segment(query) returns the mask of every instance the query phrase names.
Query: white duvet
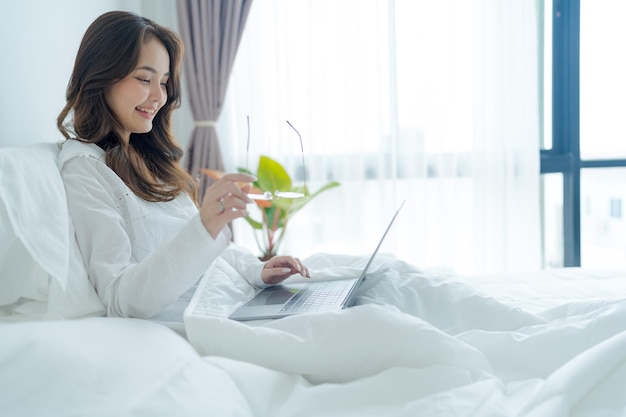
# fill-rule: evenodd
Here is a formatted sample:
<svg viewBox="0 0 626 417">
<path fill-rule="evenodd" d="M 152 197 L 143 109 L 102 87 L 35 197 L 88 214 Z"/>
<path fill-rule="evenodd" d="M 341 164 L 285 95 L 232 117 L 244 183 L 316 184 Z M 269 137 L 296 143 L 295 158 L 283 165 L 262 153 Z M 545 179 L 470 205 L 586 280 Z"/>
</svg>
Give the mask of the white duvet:
<svg viewBox="0 0 626 417">
<path fill-rule="evenodd" d="M 5 324 L 0 326 L 0 408 L 10 415 L 167 416 L 525 416 L 617 416 L 626 414 L 626 272 L 569 269 L 496 277 L 460 277 L 435 274 L 396 259 L 383 257 L 377 261 L 372 276 L 361 290 L 355 307 L 336 313 L 316 313 L 257 323 L 240 323 L 224 318 L 253 294 L 252 288 L 220 266 L 200 285 L 212 294 L 206 306 L 207 318 L 186 322 L 190 344 L 168 328 L 142 320 L 94 318 L 80 320 Z M 316 274 L 330 278 L 356 275 L 366 260 L 358 257 L 316 255 L 307 262 Z"/>
</svg>

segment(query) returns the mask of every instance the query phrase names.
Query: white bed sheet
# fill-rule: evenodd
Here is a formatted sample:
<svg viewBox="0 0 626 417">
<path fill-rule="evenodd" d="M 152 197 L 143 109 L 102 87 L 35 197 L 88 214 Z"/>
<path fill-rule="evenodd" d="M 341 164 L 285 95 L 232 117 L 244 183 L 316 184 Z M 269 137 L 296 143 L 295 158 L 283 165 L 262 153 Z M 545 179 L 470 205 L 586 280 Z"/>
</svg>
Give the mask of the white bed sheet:
<svg viewBox="0 0 626 417">
<path fill-rule="evenodd" d="M 395 392 L 399 397 L 392 411 L 386 410 L 385 416 L 419 415 L 536 415 L 541 416 L 598 415 L 625 412 L 626 358 L 626 271 L 594 270 L 575 268 L 501 276 L 463 277 L 421 270 L 406 262 L 389 257 L 377 260 L 372 277 L 360 292 L 356 307 L 337 313 L 315 313 L 278 320 L 241 323 L 226 319 L 229 313 L 251 296 L 251 289 L 227 271 L 218 267 L 198 288 L 211 294 L 204 319 L 187 319 L 188 339 L 202 354 L 223 356 L 286 373 L 301 375 L 314 386 L 339 384 L 345 388 L 367 383 L 359 397 L 384 402 L 377 392 Z M 332 255 L 316 255 L 306 261 L 316 274 L 330 279 L 358 275 L 367 258 Z M 356 400 L 351 407 L 361 407 Z"/>
<path fill-rule="evenodd" d="M 240 323 L 224 318 L 255 292 L 242 280 L 218 266 L 200 286 L 211 290 L 208 318 L 187 322 L 191 344 L 171 330 L 152 322 L 130 319 L 97 318 L 0 324 L 0 409 L 7 416 L 115 415 L 120 416 L 339 416 L 614 416 L 626 413 L 626 306 L 621 295 L 626 293 L 626 272 L 570 269 L 495 277 L 460 277 L 434 273 L 390 257 L 382 257 L 375 265 L 373 276 L 359 294 L 356 307 L 337 313 L 318 313 L 256 323 Z M 357 274 L 366 258 L 318 254 L 306 262 L 319 274 L 329 278 Z"/>
</svg>

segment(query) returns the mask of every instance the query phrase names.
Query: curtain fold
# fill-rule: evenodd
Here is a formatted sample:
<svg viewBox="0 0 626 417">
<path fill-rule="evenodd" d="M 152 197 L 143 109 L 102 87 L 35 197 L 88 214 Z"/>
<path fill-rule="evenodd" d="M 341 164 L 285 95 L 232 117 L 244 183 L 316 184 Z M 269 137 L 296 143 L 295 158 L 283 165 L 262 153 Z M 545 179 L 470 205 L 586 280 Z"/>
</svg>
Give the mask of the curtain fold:
<svg viewBox="0 0 626 417">
<path fill-rule="evenodd" d="M 303 257 L 318 252 L 370 254 L 401 199 L 408 201 L 381 249 L 421 266 L 448 266 L 460 273 L 496 273 L 541 268 L 539 149 L 538 25 L 536 3 L 523 0 L 309 0 L 255 0 L 235 67 L 220 133 L 235 137 L 246 138 L 246 115 L 251 115 L 250 169 L 260 154 L 269 155 L 285 165 L 297 182 L 302 170 L 298 142 L 284 120 L 292 122 L 303 136 L 307 183 L 312 191 L 329 180 L 339 180 L 341 186 L 319 196 L 290 220 L 281 251 Z M 245 140 L 228 143 L 226 163 L 232 168 L 244 165 Z M 254 239 L 246 223 L 235 223 L 235 237 L 239 243 L 254 248 Z"/>
<path fill-rule="evenodd" d="M 186 167 L 191 174 L 200 178 L 199 198 L 201 199 L 205 189 L 210 183 L 210 178 L 200 175 L 200 168 L 224 170 L 224 163 L 216 129 L 216 125 L 221 113 L 231 71 L 250 8 L 252 0 L 177 0 L 177 12 L 180 34 L 185 45 L 184 66 L 185 81 L 195 125 L 187 151 Z"/>
</svg>

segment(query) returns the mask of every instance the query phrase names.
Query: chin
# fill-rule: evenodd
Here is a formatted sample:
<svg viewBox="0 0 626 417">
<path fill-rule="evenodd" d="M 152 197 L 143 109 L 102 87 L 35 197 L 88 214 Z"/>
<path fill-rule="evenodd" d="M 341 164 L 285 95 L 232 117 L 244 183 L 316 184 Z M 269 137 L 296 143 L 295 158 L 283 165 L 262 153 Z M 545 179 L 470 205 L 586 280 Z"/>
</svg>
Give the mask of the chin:
<svg viewBox="0 0 626 417">
<path fill-rule="evenodd" d="M 148 133 L 152 130 L 153 126 L 151 124 L 150 126 L 146 126 L 139 128 L 133 130 L 133 133 L 139 134 L 143 134 Z"/>
</svg>

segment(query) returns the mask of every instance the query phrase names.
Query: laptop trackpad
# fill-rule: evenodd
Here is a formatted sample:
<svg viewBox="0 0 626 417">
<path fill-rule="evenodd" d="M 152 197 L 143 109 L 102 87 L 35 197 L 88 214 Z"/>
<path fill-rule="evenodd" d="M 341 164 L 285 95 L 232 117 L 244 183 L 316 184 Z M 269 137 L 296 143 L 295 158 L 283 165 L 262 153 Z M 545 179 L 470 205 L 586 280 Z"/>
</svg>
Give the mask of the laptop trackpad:
<svg viewBox="0 0 626 417">
<path fill-rule="evenodd" d="M 260 293 L 246 304 L 248 306 L 281 305 L 287 302 L 297 291 L 297 289 L 290 289 L 283 286 L 277 286 L 273 287 L 269 287 Z"/>
</svg>

